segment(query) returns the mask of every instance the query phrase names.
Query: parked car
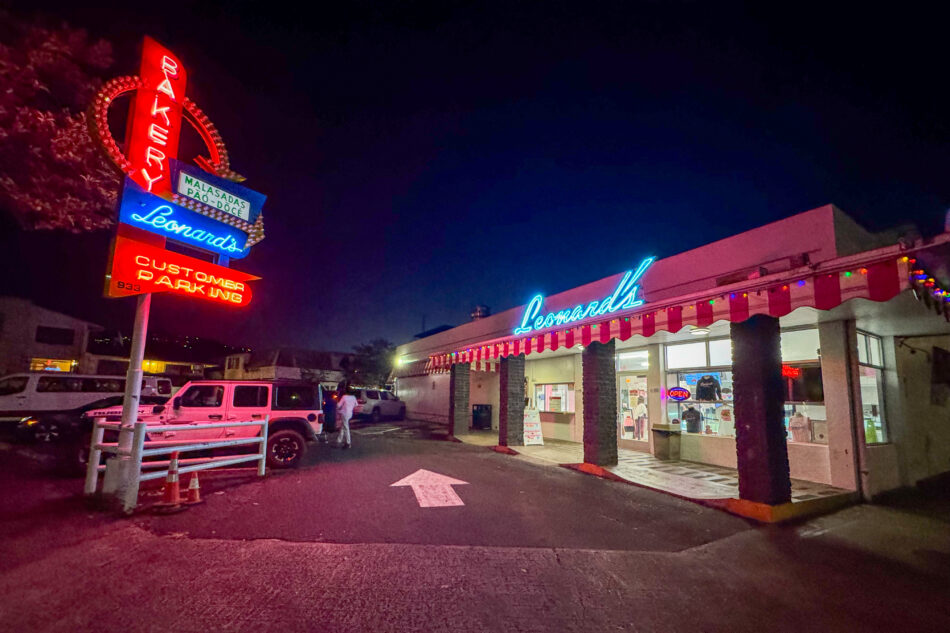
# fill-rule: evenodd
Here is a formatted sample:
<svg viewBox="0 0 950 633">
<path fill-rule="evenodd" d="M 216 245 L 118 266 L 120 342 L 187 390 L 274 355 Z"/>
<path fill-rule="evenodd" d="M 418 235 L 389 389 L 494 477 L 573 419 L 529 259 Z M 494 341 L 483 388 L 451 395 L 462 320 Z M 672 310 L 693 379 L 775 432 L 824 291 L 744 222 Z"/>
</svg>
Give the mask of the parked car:
<svg viewBox="0 0 950 633">
<path fill-rule="evenodd" d="M 405 418 L 406 406 L 395 394 L 387 390 L 363 388 L 354 388 L 352 393 L 357 399 L 357 405 L 354 410 L 354 417 L 368 418 L 376 423 L 385 417 L 394 418 L 401 420 Z"/>
<path fill-rule="evenodd" d="M 22 424 L 32 417 L 53 413 L 73 411 L 109 396 L 120 396 L 124 394 L 126 382 L 123 376 L 108 376 L 47 372 L 13 374 L 0 378 L 0 434 L 21 438 Z M 142 386 L 142 396 L 171 396 L 173 384 L 169 378 L 154 376 L 144 376 Z"/>
<path fill-rule="evenodd" d="M 84 416 L 88 411 L 106 408 L 117 408 L 121 411 L 124 395 L 107 397 L 71 410 L 45 413 L 22 418 L 17 428 L 17 434 L 19 441 L 34 442 L 41 451 L 55 453 L 63 470 L 77 475 L 84 471 L 88 457 L 91 440 L 92 418 Z M 145 395 L 140 397 L 139 414 L 146 415 L 163 406 L 169 398 L 165 396 Z"/>
<path fill-rule="evenodd" d="M 213 422 L 244 422 L 264 419 L 269 416 L 267 451 L 267 464 L 273 468 L 285 468 L 297 466 L 306 451 L 306 442 L 316 440 L 323 426 L 321 387 L 307 383 L 284 381 L 201 380 L 186 383 L 174 397 L 162 406 L 145 412 L 140 408 L 140 421 L 167 429 L 149 433 L 148 438 L 154 440 L 185 439 L 193 441 L 249 438 L 260 434 L 259 427 L 242 427 L 220 428 L 183 432 L 184 425 Z M 121 407 L 88 410 L 85 414 L 88 418 L 103 417 L 109 420 L 118 420 L 121 416 Z"/>
</svg>

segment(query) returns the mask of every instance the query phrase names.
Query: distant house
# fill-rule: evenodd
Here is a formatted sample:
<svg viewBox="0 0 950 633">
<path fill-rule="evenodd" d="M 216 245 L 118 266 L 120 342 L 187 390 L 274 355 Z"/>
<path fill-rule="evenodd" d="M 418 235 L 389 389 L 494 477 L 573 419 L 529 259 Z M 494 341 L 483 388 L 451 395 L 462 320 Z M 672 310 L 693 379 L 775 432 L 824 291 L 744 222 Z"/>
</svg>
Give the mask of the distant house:
<svg viewBox="0 0 950 633">
<path fill-rule="evenodd" d="M 90 337 L 103 328 L 98 325 L 38 306 L 29 300 L 16 297 L 0 297 L 0 375 L 28 371 L 53 371 L 95 373 L 94 359 L 89 358 L 85 351 Z"/>
<path fill-rule="evenodd" d="M 38 306 L 28 299 L 0 296 L 0 375 L 30 371 L 49 371 L 107 375 L 126 375 L 131 341 L 129 336 L 107 331 L 98 325 L 58 312 Z M 149 334 L 143 368 L 145 373 L 171 377 L 174 384 L 180 385 L 191 379 L 204 377 L 209 370 L 220 365 L 221 359 L 234 348 L 196 337 Z"/>
<path fill-rule="evenodd" d="M 352 362 L 353 355 L 348 353 L 319 351 L 298 348 L 280 347 L 245 353 L 238 353 L 227 356 L 225 360 L 224 378 L 238 380 L 269 380 L 280 379 L 303 380 L 318 383 L 328 388 L 336 388 L 346 377 L 346 373 Z"/>
</svg>

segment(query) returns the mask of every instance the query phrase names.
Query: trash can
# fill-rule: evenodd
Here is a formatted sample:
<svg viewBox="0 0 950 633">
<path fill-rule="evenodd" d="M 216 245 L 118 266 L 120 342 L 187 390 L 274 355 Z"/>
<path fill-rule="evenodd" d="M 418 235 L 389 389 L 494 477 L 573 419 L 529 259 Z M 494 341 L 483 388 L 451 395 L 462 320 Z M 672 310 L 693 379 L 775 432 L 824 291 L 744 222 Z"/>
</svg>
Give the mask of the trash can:
<svg viewBox="0 0 950 633">
<path fill-rule="evenodd" d="M 680 456 L 680 439 L 681 431 L 679 425 L 654 425 L 652 430 L 653 442 L 653 454 L 657 459 L 668 460 L 679 460 Z"/>
<path fill-rule="evenodd" d="M 472 425 L 475 430 L 490 430 L 492 427 L 492 406 L 488 404 L 476 404 L 472 406 Z"/>
</svg>

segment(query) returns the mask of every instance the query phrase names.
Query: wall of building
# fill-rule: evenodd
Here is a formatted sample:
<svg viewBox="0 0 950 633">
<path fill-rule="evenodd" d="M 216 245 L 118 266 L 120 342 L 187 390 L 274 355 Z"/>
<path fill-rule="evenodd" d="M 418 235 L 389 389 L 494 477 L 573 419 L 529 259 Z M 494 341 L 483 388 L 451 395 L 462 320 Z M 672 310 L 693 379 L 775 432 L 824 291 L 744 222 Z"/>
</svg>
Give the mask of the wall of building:
<svg viewBox="0 0 950 633">
<path fill-rule="evenodd" d="M 0 375 L 16 372 L 28 371 L 33 357 L 81 361 L 87 345 L 90 330 L 97 327 L 87 322 L 37 306 L 28 300 L 12 297 L 0 297 Z M 44 326 L 73 330 L 74 334 L 72 343 L 65 345 L 42 343 L 36 341 L 37 327 Z M 76 366 L 77 371 L 94 373 L 94 369 L 83 365 Z"/>
<path fill-rule="evenodd" d="M 681 438 L 681 460 L 704 463 L 731 468 L 737 468 L 736 440 L 731 437 L 710 436 L 682 433 Z M 821 483 L 830 484 L 831 480 L 828 448 L 822 445 L 787 442 L 790 473 L 791 478 Z"/>
<path fill-rule="evenodd" d="M 821 355 L 822 377 L 828 433 L 828 460 L 830 484 L 848 490 L 856 490 L 858 486 L 855 452 L 856 445 L 853 396 L 860 393 L 857 387 L 856 358 L 855 354 L 856 336 L 853 324 L 846 321 L 819 323 L 819 336 Z"/>
<path fill-rule="evenodd" d="M 733 275 L 739 281 L 756 274 L 763 268 L 769 273 L 778 273 L 801 265 L 802 254 L 812 263 L 830 260 L 841 254 L 849 254 L 859 249 L 859 245 L 876 246 L 880 242 L 832 206 L 827 205 L 654 262 L 641 279 L 642 294 L 649 303 L 717 287 L 721 277 Z M 424 359 L 428 354 L 451 351 L 465 346 L 511 335 L 523 316 L 523 305 L 428 337 L 400 345 L 396 353 L 408 361 Z M 556 288 L 546 288 L 544 279 L 534 280 L 540 290 L 545 291 L 544 312 L 552 312 L 603 298 L 613 291 L 624 274 L 620 271 L 613 275 L 560 293 Z M 635 267 L 640 262 L 631 260 L 630 267 Z"/>
<path fill-rule="evenodd" d="M 950 335 L 920 337 L 895 337 L 893 345 L 885 345 L 885 363 L 889 354 L 893 354 L 895 372 L 889 377 L 901 391 L 895 407 L 887 405 L 888 425 L 896 447 L 896 455 L 900 462 L 900 481 L 902 485 L 913 485 L 922 479 L 950 471 L 950 393 L 932 384 L 933 355 L 931 350 L 934 346 L 950 351 Z M 893 398 L 892 390 L 886 390 L 884 396 Z"/>
<path fill-rule="evenodd" d="M 396 379 L 396 393 L 401 400 L 405 402 L 408 418 L 448 424 L 449 400 L 449 377 L 447 373 L 400 378 Z"/>
<path fill-rule="evenodd" d="M 575 411 L 572 418 L 562 415 L 542 415 L 541 423 L 543 436 L 547 438 L 571 441 L 582 441 L 583 408 L 578 406 L 578 401 L 582 400 L 581 371 L 581 355 L 578 353 L 544 359 L 534 359 L 529 355 L 525 364 L 525 375 L 528 382 L 526 392 L 530 407 L 535 405 L 535 386 L 539 384 L 566 383 L 573 383 L 575 395 Z M 571 419 L 569 423 L 551 421 L 556 418 L 563 420 Z"/>
</svg>

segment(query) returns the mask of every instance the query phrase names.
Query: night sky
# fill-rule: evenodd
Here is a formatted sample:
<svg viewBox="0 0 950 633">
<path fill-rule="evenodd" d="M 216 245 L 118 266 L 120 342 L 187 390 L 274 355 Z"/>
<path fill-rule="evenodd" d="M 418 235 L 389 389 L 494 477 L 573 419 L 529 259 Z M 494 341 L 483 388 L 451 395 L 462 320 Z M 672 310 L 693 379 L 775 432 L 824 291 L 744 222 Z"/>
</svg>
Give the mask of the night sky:
<svg viewBox="0 0 950 633">
<path fill-rule="evenodd" d="M 945 28 L 941 20 L 907 2 L 880 14 L 869 11 L 873 3 L 840 4 L 673 2 L 416 3 L 391 1 L 314 4 L 306 11 L 278 3 L 150 3 L 150 8 L 89 9 L 76 3 L 28 6 L 112 40 L 116 47 L 115 75 L 137 72 L 136 47 L 145 32 L 161 40 L 189 66 L 189 93 L 221 130 L 236 170 L 248 177 L 247 185 L 268 195 L 265 240 L 234 267 L 259 274 L 251 307 L 237 312 L 164 296 L 155 297 L 153 327 L 252 345 L 288 344 L 341 351 L 377 336 L 403 343 L 425 327 L 465 322 L 474 304 L 486 304 L 497 312 L 523 303 L 535 293 L 550 294 L 627 269 L 647 255 L 667 256 L 825 203 L 835 203 L 872 230 L 915 221 L 925 233 L 939 231 L 950 197 Z M 112 318 L 131 325 L 132 301 L 90 301 L 85 313 L 106 305 Z M 101 266 L 87 275 L 98 284 Z"/>
</svg>

